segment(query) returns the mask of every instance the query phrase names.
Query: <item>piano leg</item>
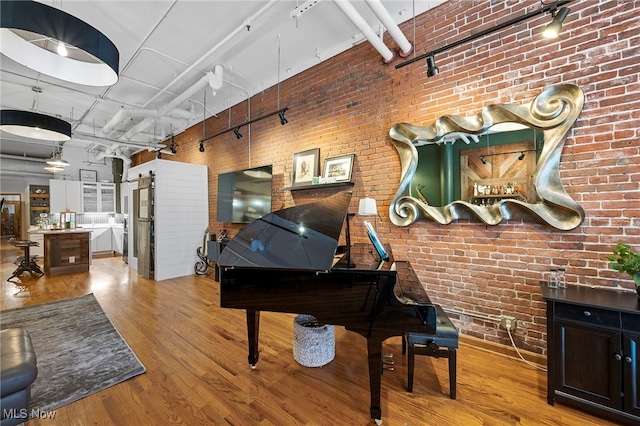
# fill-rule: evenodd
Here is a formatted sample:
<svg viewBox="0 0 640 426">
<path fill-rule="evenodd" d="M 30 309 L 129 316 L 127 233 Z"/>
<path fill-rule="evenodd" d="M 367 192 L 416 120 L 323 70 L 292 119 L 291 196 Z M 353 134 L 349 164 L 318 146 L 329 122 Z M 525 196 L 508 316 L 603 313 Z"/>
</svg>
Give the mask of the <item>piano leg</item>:
<svg viewBox="0 0 640 426">
<path fill-rule="evenodd" d="M 370 393 L 371 394 L 370 411 L 371 417 L 378 425 L 382 425 L 381 412 L 381 385 L 383 360 L 382 347 L 382 341 L 374 338 L 367 338 L 369 371 Z"/>
<path fill-rule="evenodd" d="M 259 355 L 258 345 L 259 333 L 259 329 L 260 311 L 252 310 L 246 310 L 247 322 L 248 347 L 249 351 L 248 360 L 252 369 L 255 369 L 258 361 Z"/>
</svg>

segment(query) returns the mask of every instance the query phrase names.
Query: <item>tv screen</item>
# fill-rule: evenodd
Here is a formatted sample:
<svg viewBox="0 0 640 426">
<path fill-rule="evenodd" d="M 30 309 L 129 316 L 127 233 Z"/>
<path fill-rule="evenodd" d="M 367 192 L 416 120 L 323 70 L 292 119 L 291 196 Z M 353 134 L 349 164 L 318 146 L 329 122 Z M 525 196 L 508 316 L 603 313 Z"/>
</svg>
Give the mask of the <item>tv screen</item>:
<svg viewBox="0 0 640 426">
<path fill-rule="evenodd" d="M 231 172 L 218 175 L 217 222 L 248 223 L 266 214 L 271 212 L 272 178 L 272 165 L 265 166 Z"/>
</svg>

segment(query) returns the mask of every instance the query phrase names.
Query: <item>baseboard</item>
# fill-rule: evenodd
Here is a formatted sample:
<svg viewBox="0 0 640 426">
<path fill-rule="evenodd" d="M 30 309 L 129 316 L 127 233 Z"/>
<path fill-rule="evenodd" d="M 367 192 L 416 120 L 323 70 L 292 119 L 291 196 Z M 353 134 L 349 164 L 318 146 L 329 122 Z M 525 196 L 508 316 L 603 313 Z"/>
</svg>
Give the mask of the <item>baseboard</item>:
<svg viewBox="0 0 640 426">
<path fill-rule="evenodd" d="M 460 342 L 486 351 L 503 355 L 513 358 L 521 359 L 517 352 L 513 347 L 480 339 L 472 336 L 460 335 L 459 338 Z M 546 369 L 547 361 L 546 356 L 518 348 L 520 353 L 524 359 L 540 366 Z"/>
</svg>

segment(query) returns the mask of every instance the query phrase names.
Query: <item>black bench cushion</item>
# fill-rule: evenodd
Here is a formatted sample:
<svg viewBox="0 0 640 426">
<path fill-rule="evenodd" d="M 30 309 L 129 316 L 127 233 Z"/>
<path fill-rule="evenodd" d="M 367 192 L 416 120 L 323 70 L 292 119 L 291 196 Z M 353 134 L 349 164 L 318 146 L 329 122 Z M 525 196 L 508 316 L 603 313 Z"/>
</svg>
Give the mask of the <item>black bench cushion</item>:
<svg viewBox="0 0 640 426">
<path fill-rule="evenodd" d="M 29 334 L 26 330 L 18 328 L 8 329 L 0 331 L 0 358 L 1 384 L 0 389 L 2 397 L 23 390 L 31 385 L 37 376 L 37 372 L 36 355 L 33 349 Z"/>
</svg>

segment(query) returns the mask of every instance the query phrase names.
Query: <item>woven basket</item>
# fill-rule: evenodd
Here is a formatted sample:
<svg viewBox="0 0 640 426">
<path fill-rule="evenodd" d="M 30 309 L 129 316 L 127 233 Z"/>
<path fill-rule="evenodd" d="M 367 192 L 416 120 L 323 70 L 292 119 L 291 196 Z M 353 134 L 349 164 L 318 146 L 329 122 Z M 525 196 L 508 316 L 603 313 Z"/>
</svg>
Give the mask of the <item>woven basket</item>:
<svg viewBox="0 0 640 426">
<path fill-rule="evenodd" d="M 319 367 L 325 365 L 333 360 L 335 356 L 335 347 L 334 326 L 330 325 L 320 324 L 313 316 L 301 314 L 295 317 L 294 322 L 293 354 L 296 361 L 300 364 L 307 367 Z"/>
</svg>

